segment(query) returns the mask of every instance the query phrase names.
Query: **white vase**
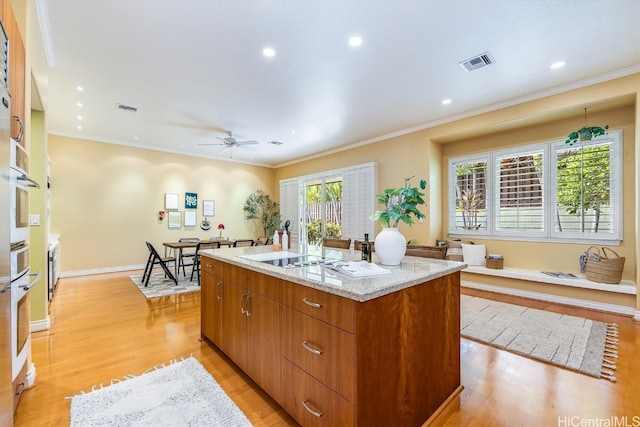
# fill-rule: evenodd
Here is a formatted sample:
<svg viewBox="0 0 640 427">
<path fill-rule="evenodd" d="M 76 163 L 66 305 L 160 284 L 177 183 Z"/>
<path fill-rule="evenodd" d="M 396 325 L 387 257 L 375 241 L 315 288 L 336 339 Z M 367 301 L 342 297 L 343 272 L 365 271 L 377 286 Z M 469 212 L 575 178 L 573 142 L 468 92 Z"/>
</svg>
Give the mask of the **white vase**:
<svg viewBox="0 0 640 427">
<path fill-rule="evenodd" d="M 397 228 L 393 227 L 386 227 L 375 237 L 375 252 L 380 260 L 381 264 L 390 266 L 399 265 L 406 252 L 406 238 L 401 234 Z"/>
</svg>

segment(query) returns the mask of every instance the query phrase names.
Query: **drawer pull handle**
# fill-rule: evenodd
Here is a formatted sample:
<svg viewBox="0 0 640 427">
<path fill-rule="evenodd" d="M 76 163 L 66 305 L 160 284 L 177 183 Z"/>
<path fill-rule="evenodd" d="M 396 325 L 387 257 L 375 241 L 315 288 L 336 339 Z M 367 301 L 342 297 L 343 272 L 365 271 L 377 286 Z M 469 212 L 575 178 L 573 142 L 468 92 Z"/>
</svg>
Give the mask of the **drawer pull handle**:
<svg viewBox="0 0 640 427">
<path fill-rule="evenodd" d="M 314 308 L 321 308 L 322 306 L 321 304 L 310 301 L 305 297 L 304 299 L 303 297 L 303 301 L 305 304 Z"/>
<path fill-rule="evenodd" d="M 240 303 L 241 314 L 246 314 L 245 303 L 246 305 L 246 299 L 247 295 L 246 294 L 242 294 L 241 297 L 241 305 Z"/>
<path fill-rule="evenodd" d="M 316 355 L 321 355 L 323 352 L 323 350 L 321 350 L 311 347 L 305 340 L 302 344 L 305 349 L 310 352 Z"/>
<path fill-rule="evenodd" d="M 324 414 L 313 409 L 308 405 L 307 400 L 303 400 L 302 403 L 302 404 L 307 411 L 314 416 L 319 418 L 320 416 L 321 418 Z"/>
</svg>

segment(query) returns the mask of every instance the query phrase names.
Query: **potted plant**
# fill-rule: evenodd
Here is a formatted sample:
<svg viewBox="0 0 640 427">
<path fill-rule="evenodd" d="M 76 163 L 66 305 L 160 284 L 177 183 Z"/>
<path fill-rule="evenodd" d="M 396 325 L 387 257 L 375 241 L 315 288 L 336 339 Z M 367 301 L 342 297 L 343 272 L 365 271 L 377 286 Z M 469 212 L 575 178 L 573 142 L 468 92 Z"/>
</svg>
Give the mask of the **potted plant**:
<svg viewBox="0 0 640 427">
<path fill-rule="evenodd" d="M 264 233 L 263 236 L 269 238 L 279 226 L 281 221 L 279 204 L 271 199 L 269 195 L 262 190 L 258 190 L 257 192 L 248 196 L 243 207 L 244 219 L 247 221 L 258 221 Z"/>
<path fill-rule="evenodd" d="M 419 181 L 419 187 L 412 186 L 410 182 L 415 176 L 403 179 L 405 184 L 401 187 L 384 189 L 384 193 L 377 195 L 378 203 L 384 205 L 384 209 L 378 210 L 370 217 L 371 220 L 379 221 L 383 229 L 375 238 L 375 246 L 378 257 L 383 265 L 399 265 L 406 251 L 406 240 L 397 228 L 399 223 L 403 222 L 411 226 L 414 222 L 413 216 L 419 221 L 426 217 L 417 207 L 426 204 L 423 198 L 425 194 L 422 190 L 426 189 L 427 183 L 425 179 Z"/>
</svg>

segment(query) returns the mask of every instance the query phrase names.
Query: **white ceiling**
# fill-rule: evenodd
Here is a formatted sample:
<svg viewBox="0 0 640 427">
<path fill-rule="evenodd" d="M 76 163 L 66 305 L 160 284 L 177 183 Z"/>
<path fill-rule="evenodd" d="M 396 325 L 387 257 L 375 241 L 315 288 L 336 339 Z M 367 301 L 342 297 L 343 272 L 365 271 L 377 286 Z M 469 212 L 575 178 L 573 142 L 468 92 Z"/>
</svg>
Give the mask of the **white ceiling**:
<svg viewBox="0 0 640 427">
<path fill-rule="evenodd" d="M 40 23 L 50 64 L 45 88 L 39 88 L 51 133 L 212 158 L 229 159 L 229 150 L 199 144 L 216 142 L 229 129 L 240 139 L 256 139 L 259 145 L 231 149 L 232 161 L 275 166 L 326 151 L 428 126 L 594 82 L 640 71 L 640 1 L 560 1 L 333 1 L 37 0 Z M 496 63 L 469 73 L 458 63 L 488 50 Z M 350 36 L 359 35 L 364 41 L 358 49 L 347 45 Z M 119 103 L 139 108 L 137 113 L 123 112 L 114 107 Z M 261 52 L 266 46 L 276 49 L 276 56 L 267 59 Z M 567 65 L 557 70 L 550 69 L 551 64 L 562 59 Z M 448 106 L 441 103 L 446 97 L 453 101 Z"/>
</svg>

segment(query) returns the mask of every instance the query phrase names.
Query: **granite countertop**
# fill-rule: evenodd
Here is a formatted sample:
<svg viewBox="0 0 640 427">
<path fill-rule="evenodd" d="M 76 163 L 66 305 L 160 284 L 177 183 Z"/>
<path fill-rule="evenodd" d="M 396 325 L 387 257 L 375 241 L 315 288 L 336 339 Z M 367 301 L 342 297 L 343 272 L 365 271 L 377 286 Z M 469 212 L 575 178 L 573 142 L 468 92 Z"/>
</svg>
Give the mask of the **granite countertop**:
<svg viewBox="0 0 640 427">
<path fill-rule="evenodd" d="M 372 262 L 392 272 L 386 275 L 370 277 L 353 278 L 318 264 L 288 268 L 277 266 L 272 263 L 253 260 L 245 257 L 264 253 L 267 258 L 273 252 L 271 246 L 256 246 L 252 247 L 226 248 L 201 250 L 199 254 L 218 260 L 271 276 L 281 278 L 288 281 L 334 294 L 361 302 L 367 301 L 406 288 L 462 270 L 467 266 L 466 263 L 417 257 L 405 256 L 400 265 L 396 266 L 381 266 L 374 251 Z M 360 260 L 360 251 L 324 248 L 321 253 L 310 252 L 309 255 L 321 257 L 332 260 L 351 261 Z M 302 254 L 305 252 L 289 250 L 291 254 Z M 276 253 L 270 256 L 280 256 Z"/>
</svg>

